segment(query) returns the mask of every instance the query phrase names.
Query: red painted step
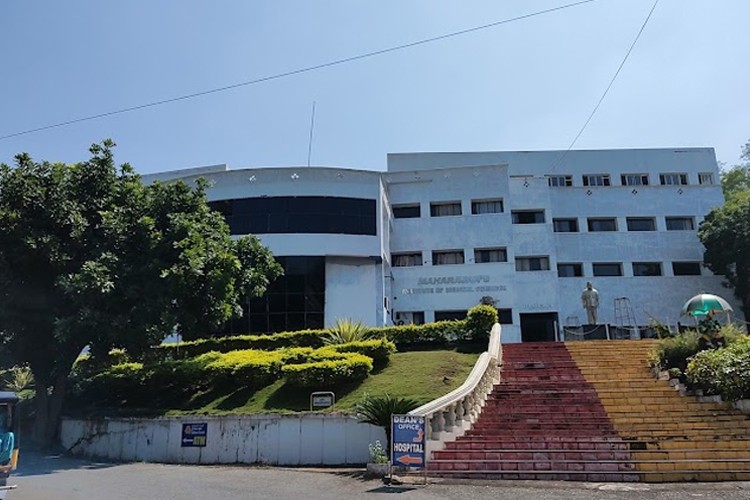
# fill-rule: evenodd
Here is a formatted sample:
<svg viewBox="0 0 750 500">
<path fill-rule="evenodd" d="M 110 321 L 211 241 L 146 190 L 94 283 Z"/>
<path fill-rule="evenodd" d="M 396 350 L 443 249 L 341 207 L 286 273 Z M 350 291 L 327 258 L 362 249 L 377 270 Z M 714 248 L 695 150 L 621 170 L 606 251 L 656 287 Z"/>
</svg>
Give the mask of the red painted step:
<svg viewBox="0 0 750 500">
<path fill-rule="evenodd" d="M 597 392 L 584 378 L 563 343 L 537 343 L 533 344 L 512 344 L 504 346 L 504 360 L 502 382 L 494 387 L 479 418 L 465 435 L 447 444 L 444 450 L 433 452 L 428 468 L 431 474 L 439 476 L 469 478 L 543 479 L 629 481 L 638 480 L 630 452 L 631 444 L 619 437 L 600 402 Z"/>
</svg>

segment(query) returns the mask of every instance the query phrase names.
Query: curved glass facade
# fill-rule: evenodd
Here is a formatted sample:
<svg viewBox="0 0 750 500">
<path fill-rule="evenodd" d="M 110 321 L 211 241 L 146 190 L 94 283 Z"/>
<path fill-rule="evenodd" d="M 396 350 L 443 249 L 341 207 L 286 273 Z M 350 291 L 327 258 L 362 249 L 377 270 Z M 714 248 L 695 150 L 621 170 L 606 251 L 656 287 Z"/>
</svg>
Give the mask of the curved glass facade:
<svg viewBox="0 0 750 500">
<path fill-rule="evenodd" d="M 274 197 L 242 198 L 209 202 L 211 208 L 220 212 L 225 216 L 232 234 L 262 234 L 299 233 L 376 235 L 376 200 L 370 199 L 318 196 L 284 196 Z"/>
</svg>

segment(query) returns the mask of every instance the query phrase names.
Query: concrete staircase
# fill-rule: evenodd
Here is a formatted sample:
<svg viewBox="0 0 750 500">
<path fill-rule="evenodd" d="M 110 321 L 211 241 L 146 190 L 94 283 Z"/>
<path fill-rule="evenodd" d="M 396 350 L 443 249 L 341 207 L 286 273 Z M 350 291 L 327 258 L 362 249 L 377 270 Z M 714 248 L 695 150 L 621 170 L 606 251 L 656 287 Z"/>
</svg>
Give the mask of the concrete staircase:
<svg viewBox="0 0 750 500">
<path fill-rule="evenodd" d="M 435 452 L 427 464 L 430 474 L 445 477 L 515 479 L 544 479 L 598 481 L 695 481 L 750 480 L 750 421 L 747 416 L 717 403 L 699 403 L 695 398 L 679 396 L 665 381 L 654 380 L 648 366 L 648 355 L 653 346 L 651 341 L 587 341 L 583 342 L 513 344 L 504 346 L 504 364 L 501 383 L 495 386 L 479 418 L 465 435 L 447 444 L 444 450 Z"/>
</svg>

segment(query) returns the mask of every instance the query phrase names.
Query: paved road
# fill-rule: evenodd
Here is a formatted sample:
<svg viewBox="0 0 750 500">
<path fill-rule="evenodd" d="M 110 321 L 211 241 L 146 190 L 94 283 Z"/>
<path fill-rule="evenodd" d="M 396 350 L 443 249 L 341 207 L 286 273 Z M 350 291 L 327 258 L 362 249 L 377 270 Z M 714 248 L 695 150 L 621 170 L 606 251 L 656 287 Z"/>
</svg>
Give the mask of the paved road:
<svg viewBox="0 0 750 500">
<path fill-rule="evenodd" d="M 433 484 L 429 486 L 387 488 L 378 481 L 364 480 L 355 471 L 316 471 L 246 467 L 208 467 L 149 464 L 119 464 L 97 463 L 64 457 L 23 453 L 21 467 L 13 481 L 20 487 L 8 494 L 7 500 L 166 500 L 211 499 L 231 500 L 264 499 L 334 500 L 396 497 L 400 500 L 453 499 L 490 500 L 579 500 L 584 499 L 607 500 L 688 500 L 697 499 L 750 500 L 750 483 L 666 485 L 610 484 L 505 481 L 469 485 Z"/>
</svg>

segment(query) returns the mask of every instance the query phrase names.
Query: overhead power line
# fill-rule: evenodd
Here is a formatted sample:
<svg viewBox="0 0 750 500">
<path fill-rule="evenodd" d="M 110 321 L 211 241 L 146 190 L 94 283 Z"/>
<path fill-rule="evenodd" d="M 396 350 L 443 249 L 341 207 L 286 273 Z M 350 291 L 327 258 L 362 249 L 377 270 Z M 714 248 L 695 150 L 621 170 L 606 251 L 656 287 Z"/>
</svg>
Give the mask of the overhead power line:
<svg viewBox="0 0 750 500">
<path fill-rule="evenodd" d="M 589 3 L 595 2 L 597 0 L 582 0 L 576 2 L 482 25 L 408 43 L 336 60 L 238 83 L 142 104 L 87 116 L 0 136 L 0 140 L 5 140 L 11 138 L 111 116 L 135 111 L 231 90 L 279 79 L 381 55 L 463 35 L 534 17 L 551 13 Z"/>
<path fill-rule="evenodd" d="M 551 169 L 551 173 L 557 168 L 574 146 L 577 141 L 584 132 L 606 97 L 611 88 L 615 82 L 649 21 L 659 1 L 655 0 L 641 27 L 609 83 L 585 122 L 564 153 L 558 157 Z"/>
</svg>

